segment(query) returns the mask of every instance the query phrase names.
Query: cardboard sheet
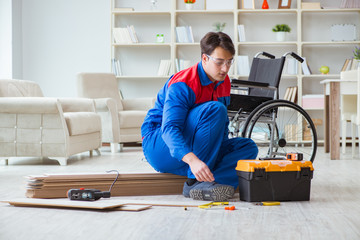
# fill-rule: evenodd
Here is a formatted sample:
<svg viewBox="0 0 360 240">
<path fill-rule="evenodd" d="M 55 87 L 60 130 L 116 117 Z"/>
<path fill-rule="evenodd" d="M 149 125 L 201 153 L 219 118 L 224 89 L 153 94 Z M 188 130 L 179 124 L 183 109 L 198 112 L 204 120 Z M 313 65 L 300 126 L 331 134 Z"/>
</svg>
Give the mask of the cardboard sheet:
<svg viewBox="0 0 360 240">
<path fill-rule="evenodd" d="M 140 205 L 126 204 L 126 202 L 117 200 L 107 199 L 101 199 L 97 201 L 74 201 L 67 199 L 44 199 L 22 198 L 17 199 L 0 201 L 3 202 L 8 203 L 11 205 L 21 207 L 41 207 L 62 208 L 83 209 L 102 210 L 106 210 L 129 211 L 139 211 L 147 209 L 151 207 L 151 205 Z"/>
</svg>

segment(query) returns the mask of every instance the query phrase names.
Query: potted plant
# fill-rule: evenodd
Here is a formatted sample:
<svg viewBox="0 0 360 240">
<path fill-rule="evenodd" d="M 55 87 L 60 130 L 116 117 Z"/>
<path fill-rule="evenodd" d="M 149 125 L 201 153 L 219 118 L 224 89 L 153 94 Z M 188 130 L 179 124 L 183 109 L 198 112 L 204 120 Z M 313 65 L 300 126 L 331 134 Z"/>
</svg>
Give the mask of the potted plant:
<svg viewBox="0 0 360 240">
<path fill-rule="evenodd" d="M 276 33 L 276 37 L 277 41 L 285 41 L 286 37 L 286 33 L 288 33 L 292 30 L 291 29 L 287 24 L 278 24 L 271 30 Z"/>
<path fill-rule="evenodd" d="M 186 7 L 187 10 L 191 10 L 193 8 L 193 4 L 197 1 L 195 0 L 184 0 L 184 2 L 186 6 Z"/>
<path fill-rule="evenodd" d="M 353 53 L 354 59 L 355 59 L 359 61 L 360 61 L 360 47 L 355 47 L 354 51 L 353 49 Z"/>
<path fill-rule="evenodd" d="M 360 47 L 355 47 L 355 49 L 353 51 L 353 56 L 355 61 L 357 61 L 357 65 L 358 69 L 360 66 Z"/>
<path fill-rule="evenodd" d="M 213 25 L 214 31 L 218 32 L 222 32 L 224 29 L 226 25 L 225 21 L 224 23 L 219 22 L 215 22 Z"/>
</svg>

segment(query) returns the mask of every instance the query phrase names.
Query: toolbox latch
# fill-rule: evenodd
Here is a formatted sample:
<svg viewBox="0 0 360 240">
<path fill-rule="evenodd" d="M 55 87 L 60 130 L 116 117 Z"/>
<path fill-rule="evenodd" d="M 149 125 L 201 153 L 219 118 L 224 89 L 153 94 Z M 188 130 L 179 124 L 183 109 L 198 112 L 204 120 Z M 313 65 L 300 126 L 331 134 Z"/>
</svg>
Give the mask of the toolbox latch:
<svg viewBox="0 0 360 240">
<path fill-rule="evenodd" d="M 301 179 L 299 178 L 308 179 L 312 179 L 313 177 L 313 173 L 310 168 L 311 167 L 302 167 L 300 171 L 297 172 L 296 180 L 297 179 Z"/>
<path fill-rule="evenodd" d="M 255 168 L 253 174 L 253 179 L 256 180 L 267 180 L 267 173 L 265 168 Z"/>
</svg>

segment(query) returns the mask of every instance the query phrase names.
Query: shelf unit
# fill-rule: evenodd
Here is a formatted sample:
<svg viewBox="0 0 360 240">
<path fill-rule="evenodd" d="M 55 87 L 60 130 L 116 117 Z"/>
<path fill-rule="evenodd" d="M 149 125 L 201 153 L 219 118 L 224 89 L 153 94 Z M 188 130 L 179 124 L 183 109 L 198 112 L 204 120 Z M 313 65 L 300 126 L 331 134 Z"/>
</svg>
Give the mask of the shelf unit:
<svg viewBox="0 0 360 240">
<path fill-rule="evenodd" d="M 175 58 L 190 60 L 192 65 L 200 61 L 200 52 L 199 41 L 204 34 L 213 30 L 212 23 L 217 22 L 225 22 L 226 26 L 224 30 L 233 40 L 236 50 L 236 55 L 248 55 L 251 63 L 251 59 L 258 51 L 267 51 L 279 57 L 285 52 L 293 51 L 306 58 L 313 73 L 309 75 L 304 75 L 301 70 L 302 65 L 298 64 L 298 74 L 294 75 L 284 74 L 280 85 L 280 99 L 284 96 L 286 88 L 290 86 L 298 86 L 298 103 L 301 107 L 302 95 L 307 94 L 322 94 L 323 90 L 319 82 L 326 78 L 338 78 L 342 66 L 346 58 L 351 58 L 354 47 L 360 45 L 359 26 L 357 26 L 357 41 L 331 42 L 330 30 L 331 24 L 352 23 L 357 24 L 360 20 L 360 9 L 339 9 L 340 1 L 336 0 L 325 1 L 329 9 L 301 9 L 301 0 L 293 0 L 290 9 L 277 9 L 279 0 L 267 0 L 271 9 L 261 10 L 262 1 L 255 1 L 255 9 L 242 9 L 242 0 L 233 0 L 233 8 L 223 10 L 205 10 L 206 0 L 197 0 L 193 10 L 185 10 L 184 0 L 157 0 L 157 9 L 151 9 L 151 0 L 126 1 L 122 0 L 111 0 L 111 29 L 128 25 L 134 25 L 140 43 L 128 44 L 115 44 L 111 32 L 111 58 L 116 58 L 120 60 L 123 75 L 118 77 L 119 86 L 125 98 L 131 98 L 143 96 L 155 97 L 158 91 L 170 76 L 156 76 L 161 59 L 168 59 L 172 61 L 171 74 L 176 73 Z M 176 43 L 175 26 L 192 25 L 195 43 Z M 292 29 L 286 42 L 277 42 L 274 34 L 271 30 L 274 25 L 286 22 Z M 238 24 L 244 24 L 245 28 L 246 42 L 240 42 L 237 30 Z M 237 59 L 229 73 L 230 77 L 244 79 L 248 77 L 237 74 Z M 323 109 L 307 109 L 310 115 L 315 118 L 323 118 Z M 330 67 L 330 74 L 324 76 L 320 74 L 318 70 L 323 64 Z M 164 34 L 165 39 L 164 43 L 155 43 L 155 39 L 158 32 Z M 116 11 L 116 8 L 125 8 L 130 6 L 135 11 Z M 324 138 L 321 128 L 319 132 L 320 139 Z M 309 0 L 302 2 L 312 2 Z"/>
</svg>

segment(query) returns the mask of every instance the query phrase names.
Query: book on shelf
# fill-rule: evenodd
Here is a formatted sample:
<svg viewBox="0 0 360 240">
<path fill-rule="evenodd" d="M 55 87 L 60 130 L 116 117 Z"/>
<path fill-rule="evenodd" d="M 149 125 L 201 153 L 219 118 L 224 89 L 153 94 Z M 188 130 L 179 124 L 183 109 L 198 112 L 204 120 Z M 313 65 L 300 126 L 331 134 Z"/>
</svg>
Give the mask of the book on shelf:
<svg viewBox="0 0 360 240">
<path fill-rule="evenodd" d="M 187 28 L 187 32 L 188 40 L 190 43 L 194 43 L 194 40 L 192 28 L 193 27 L 189 26 Z"/>
<path fill-rule="evenodd" d="M 360 1 L 358 0 L 342 0 L 340 5 L 339 8 L 360 8 Z"/>
<path fill-rule="evenodd" d="M 243 0 L 242 3 L 242 7 L 240 8 L 245 9 L 255 9 L 255 5 L 254 0 Z"/>
<path fill-rule="evenodd" d="M 133 25 L 129 25 L 125 28 L 113 28 L 113 34 L 115 42 L 115 43 L 124 44 L 138 43 L 139 42 Z"/>
<path fill-rule="evenodd" d="M 176 72 L 178 72 L 188 68 L 191 67 L 191 62 L 190 60 L 178 59 L 176 57 L 175 62 Z"/>
<path fill-rule="evenodd" d="M 360 62 L 356 60 L 352 59 L 346 59 L 341 70 L 341 72 L 345 71 L 356 70 L 358 69 Z"/>
<path fill-rule="evenodd" d="M 301 4 L 301 8 L 304 9 L 321 9 L 321 7 L 320 2 L 302 2 Z"/>
<path fill-rule="evenodd" d="M 129 25 L 128 24 L 127 29 L 130 34 L 131 39 L 132 43 L 139 43 L 135 30 L 133 25 Z"/>
<path fill-rule="evenodd" d="M 239 55 L 237 61 L 238 59 L 237 63 L 238 69 L 238 75 L 249 75 L 250 70 L 249 61 L 249 56 L 245 55 Z"/>
<path fill-rule="evenodd" d="M 114 11 L 118 12 L 127 11 L 134 11 L 134 8 L 130 7 L 118 7 L 114 8 Z"/>
<path fill-rule="evenodd" d="M 284 100 L 291 101 L 294 90 L 294 87 L 289 87 L 289 91 L 286 99 Z"/>
<path fill-rule="evenodd" d="M 303 57 L 303 61 L 304 60 L 301 65 L 302 66 L 302 70 L 304 75 L 311 75 L 312 73 L 307 61 L 305 57 Z"/>
<path fill-rule="evenodd" d="M 175 71 L 178 72 L 180 71 L 180 67 L 179 60 L 181 60 L 176 58 L 175 61 Z"/>
<path fill-rule="evenodd" d="M 286 100 L 296 103 L 297 99 L 297 86 L 292 86 L 294 87 L 288 87 L 285 92 L 283 99 Z"/>
<path fill-rule="evenodd" d="M 349 59 L 349 60 L 346 66 L 345 71 L 350 71 L 351 69 L 352 64 L 353 60 L 354 59 Z"/>
<path fill-rule="evenodd" d="M 285 74 L 292 75 L 297 75 L 298 71 L 298 63 L 296 59 L 290 58 L 286 60 L 285 63 L 283 70 L 284 75 Z"/>
<path fill-rule="evenodd" d="M 186 42 L 187 40 L 186 32 L 186 28 L 182 26 L 179 26 L 175 28 L 176 32 L 176 41 L 179 43 Z"/>
<path fill-rule="evenodd" d="M 121 76 L 122 74 L 120 63 L 121 62 L 117 59 L 113 58 L 112 61 L 112 67 L 113 73 L 117 76 Z"/>
<path fill-rule="evenodd" d="M 160 60 L 160 66 L 159 64 L 158 74 L 156 75 L 161 76 L 166 76 L 170 75 L 171 67 L 171 60 Z"/>
<path fill-rule="evenodd" d="M 283 98 L 284 100 L 288 100 L 288 97 L 291 89 L 289 86 L 286 90 Z"/>
<path fill-rule="evenodd" d="M 350 61 L 352 60 L 350 59 L 345 59 L 345 61 L 341 69 L 341 71 L 346 71 Z"/>
<path fill-rule="evenodd" d="M 245 32 L 244 26 L 245 25 L 242 24 L 238 25 L 238 29 L 239 39 L 240 42 L 244 42 L 246 41 Z"/>
<path fill-rule="evenodd" d="M 352 63 L 350 69 L 351 70 L 357 70 L 358 69 L 359 61 L 358 61 L 354 59 L 352 59 Z"/>
<path fill-rule="evenodd" d="M 176 29 L 176 34 L 177 42 L 180 43 L 194 43 L 194 39 L 193 35 L 192 28 L 191 26 L 177 26 Z"/>
<path fill-rule="evenodd" d="M 127 43 L 132 43 L 130 36 L 128 33 L 128 30 L 124 28 L 114 28 L 113 30 L 113 34 L 115 42 L 116 43 L 122 44 Z"/>
<path fill-rule="evenodd" d="M 297 86 L 294 86 L 293 88 L 291 97 L 289 101 L 296 103 L 297 99 L 297 88 L 298 90 Z"/>
</svg>

